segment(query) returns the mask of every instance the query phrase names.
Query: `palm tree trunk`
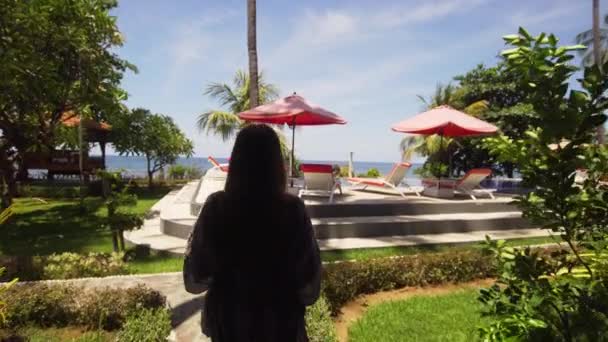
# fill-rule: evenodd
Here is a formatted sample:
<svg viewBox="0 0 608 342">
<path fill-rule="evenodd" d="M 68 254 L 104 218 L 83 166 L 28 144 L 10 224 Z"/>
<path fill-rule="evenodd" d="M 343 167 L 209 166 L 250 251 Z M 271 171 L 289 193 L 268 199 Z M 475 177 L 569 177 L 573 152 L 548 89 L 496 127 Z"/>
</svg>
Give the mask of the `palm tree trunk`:
<svg viewBox="0 0 608 342">
<path fill-rule="evenodd" d="M 599 19 L 599 0 L 593 0 L 593 4 L 592 8 L 593 12 L 593 48 L 594 60 L 599 69 L 601 74 L 603 74 L 603 60 L 601 51 Z M 596 135 L 598 144 L 605 144 L 605 127 L 601 124 L 597 129 Z"/>
<path fill-rule="evenodd" d="M 248 45 L 249 69 L 249 97 L 250 109 L 258 106 L 259 99 L 258 78 L 258 62 L 257 49 L 256 26 L 256 0 L 247 0 L 247 25 L 248 37 L 247 41 Z"/>
<path fill-rule="evenodd" d="M 593 12 L 593 26 L 592 30 L 593 32 L 593 51 L 595 63 L 603 74 L 602 66 L 603 66 L 600 48 L 601 48 L 600 36 L 599 17 L 599 0 L 593 0 L 593 4 L 592 8 Z"/>
</svg>

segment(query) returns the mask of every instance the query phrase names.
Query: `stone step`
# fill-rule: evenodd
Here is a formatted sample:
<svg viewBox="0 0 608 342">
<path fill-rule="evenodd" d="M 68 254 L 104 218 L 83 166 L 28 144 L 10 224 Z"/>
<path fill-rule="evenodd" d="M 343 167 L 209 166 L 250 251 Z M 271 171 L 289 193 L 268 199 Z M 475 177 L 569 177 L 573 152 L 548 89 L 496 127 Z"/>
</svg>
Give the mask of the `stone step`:
<svg viewBox="0 0 608 342">
<path fill-rule="evenodd" d="M 543 230 L 535 228 L 525 229 L 485 230 L 453 233 L 435 234 L 425 234 L 394 236 L 376 237 L 370 237 L 323 239 L 318 240 L 319 246 L 321 250 L 337 250 L 363 248 L 373 248 L 403 246 L 417 246 L 426 245 L 467 243 L 481 241 L 485 240 L 485 236 L 487 235 L 494 239 L 504 239 L 527 238 L 545 236 L 550 236 L 551 232 L 547 230 Z M 184 239 L 165 235 L 156 227 L 149 225 L 140 230 L 125 233 L 125 237 L 130 243 L 148 245 L 151 249 L 176 255 L 183 255 L 188 240 Z"/>
<path fill-rule="evenodd" d="M 363 201 L 336 203 L 307 203 L 306 208 L 311 218 L 346 217 L 381 216 L 415 215 L 469 213 L 513 212 L 518 210 L 516 206 L 511 204 L 512 198 L 498 198 L 494 200 L 481 199 L 476 201 L 470 200 L 445 200 L 425 198 L 410 198 L 385 201 Z"/>
<path fill-rule="evenodd" d="M 520 212 L 500 212 L 496 213 L 470 213 L 448 214 L 384 216 L 350 217 L 312 219 L 318 239 L 355 238 L 381 237 L 394 236 L 404 236 L 426 234 L 462 233 L 471 231 L 494 230 L 524 229 L 533 227 L 528 221 L 522 218 Z"/>
<path fill-rule="evenodd" d="M 448 214 L 416 215 L 381 216 L 345 217 L 337 218 L 320 218 L 311 219 L 318 239 L 353 238 L 363 238 L 372 237 L 454 233 L 487 230 L 498 230 L 523 229 L 533 227 L 528 221 L 522 218 L 520 212 L 499 212 L 495 213 L 470 213 Z M 183 239 L 187 239 L 196 221 L 195 217 L 164 219 L 160 219 L 160 233 Z"/>
</svg>

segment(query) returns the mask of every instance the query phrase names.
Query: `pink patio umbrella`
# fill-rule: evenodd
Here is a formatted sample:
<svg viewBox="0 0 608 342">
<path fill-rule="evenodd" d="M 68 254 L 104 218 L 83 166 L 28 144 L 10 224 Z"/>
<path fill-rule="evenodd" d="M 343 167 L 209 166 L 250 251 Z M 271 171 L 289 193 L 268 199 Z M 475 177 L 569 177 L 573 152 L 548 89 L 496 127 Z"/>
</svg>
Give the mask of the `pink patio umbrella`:
<svg viewBox="0 0 608 342">
<path fill-rule="evenodd" d="M 457 110 L 447 105 L 442 105 L 400 122 L 392 126 L 392 130 L 397 132 L 427 135 L 438 134 L 443 140 L 443 136 L 454 137 L 473 136 L 488 135 L 496 133 L 498 129 L 496 126 Z"/>
<path fill-rule="evenodd" d="M 290 160 L 290 177 L 292 174 L 294 157 L 295 131 L 295 126 L 307 126 L 337 124 L 346 124 L 346 121 L 338 115 L 308 101 L 295 93 L 293 95 L 282 98 L 270 103 L 262 105 L 238 114 L 239 118 L 246 121 L 251 121 L 272 124 L 288 124 L 292 129 L 292 144 Z"/>
<path fill-rule="evenodd" d="M 437 134 L 441 136 L 457 137 L 487 135 L 496 133 L 498 129 L 496 126 L 452 108 L 446 105 L 442 105 L 400 122 L 392 126 L 392 130 L 397 132 L 428 135 Z"/>
</svg>

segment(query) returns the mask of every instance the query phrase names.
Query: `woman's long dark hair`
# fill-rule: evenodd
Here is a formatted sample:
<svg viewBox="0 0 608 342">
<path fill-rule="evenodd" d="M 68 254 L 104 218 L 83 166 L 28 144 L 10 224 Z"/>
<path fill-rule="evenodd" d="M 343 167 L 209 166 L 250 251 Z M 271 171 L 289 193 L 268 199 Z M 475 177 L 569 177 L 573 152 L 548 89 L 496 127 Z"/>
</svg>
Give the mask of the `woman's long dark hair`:
<svg viewBox="0 0 608 342">
<path fill-rule="evenodd" d="M 245 127 L 238 134 L 232 151 L 225 191 L 233 199 L 255 198 L 262 201 L 282 196 L 285 192 L 286 184 L 286 177 L 279 139 L 276 133 L 271 127 L 261 124 L 253 124 Z"/>
</svg>

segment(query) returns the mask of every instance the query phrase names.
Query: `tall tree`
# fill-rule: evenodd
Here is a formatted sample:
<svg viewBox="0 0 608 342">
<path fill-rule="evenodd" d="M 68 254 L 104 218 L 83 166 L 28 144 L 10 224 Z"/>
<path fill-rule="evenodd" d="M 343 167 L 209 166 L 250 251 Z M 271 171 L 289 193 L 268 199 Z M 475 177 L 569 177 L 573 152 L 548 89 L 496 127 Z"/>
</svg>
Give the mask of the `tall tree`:
<svg viewBox="0 0 608 342">
<path fill-rule="evenodd" d="M 582 55 L 582 61 L 584 66 L 597 65 L 601 74 L 604 72 L 603 65 L 607 58 L 608 52 L 608 29 L 600 27 L 599 0 L 593 0 L 592 9 L 592 29 L 579 33 L 576 37 L 577 43 L 587 45 L 586 49 L 579 51 Z M 597 127 L 596 138 L 597 142 L 601 144 L 605 143 L 606 139 L 605 135 L 606 133 L 605 126 L 602 125 Z M 608 16 L 604 16 L 604 23 L 608 23 Z"/>
<path fill-rule="evenodd" d="M 227 108 L 227 110 L 210 110 L 199 115 L 197 123 L 200 130 L 210 134 L 219 135 L 223 141 L 230 139 L 238 130 L 243 125 L 237 114 L 250 108 L 250 86 L 251 84 L 249 76 L 244 72 L 238 69 L 233 79 L 232 85 L 224 83 L 210 83 L 205 90 L 204 94 L 209 96 L 219 101 L 221 106 Z M 278 96 L 278 90 L 276 86 L 265 82 L 262 73 L 259 76 L 259 94 L 258 92 L 259 103 L 262 104 L 275 100 Z"/>
<path fill-rule="evenodd" d="M 250 86 L 249 91 L 249 107 L 252 108 L 259 106 L 259 94 L 258 71 L 257 41 L 257 35 L 256 0 L 247 0 L 247 25 L 248 37 L 247 41 L 248 45 L 249 69 Z"/>
<path fill-rule="evenodd" d="M 601 37 L 600 39 L 599 10 L 599 0 L 593 0 L 592 13 L 593 11 L 593 21 L 592 19 L 593 25 L 592 29 L 593 31 L 593 52 L 595 63 L 598 67 L 601 73 L 603 73 L 602 67 L 603 61 L 600 43 Z"/>
<path fill-rule="evenodd" d="M 53 148 L 56 129 L 63 113 L 69 110 L 78 111 L 104 101 L 118 102 L 125 98 L 125 92 L 119 87 L 124 71 L 133 66 L 115 54 L 115 47 L 122 45 L 122 38 L 116 24 L 116 18 L 110 15 L 110 10 L 118 4 L 112 0 L 33 0 L 29 1 L 7 0 L 0 2 L 0 80 L 0 122 L 1 138 L 0 165 L 2 176 L 9 188 L 2 203 L 9 203 L 15 192 L 15 172 L 20 167 L 22 154 L 27 151 Z"/>
<path fill-rule="evenodd" d="M 154 174 L 167 165 L 175 163 L 179 156 L 191 156 L 193 152 L 193 144 L 183 133 L 170 117 L 158 114 L 152 114 L 148 109 L 138 108 L 133 110 L 127 115 L 116 121 L 113 132 L 113 144 L 115 148 L 120 154 L 133 155 L 140 155 L 146 158 L 148 181 L 148 186 L 152 187 Z"/>
</svg>

